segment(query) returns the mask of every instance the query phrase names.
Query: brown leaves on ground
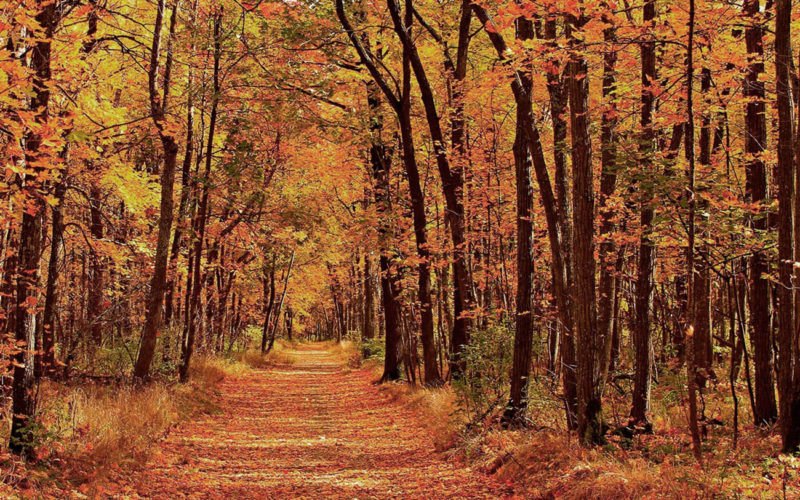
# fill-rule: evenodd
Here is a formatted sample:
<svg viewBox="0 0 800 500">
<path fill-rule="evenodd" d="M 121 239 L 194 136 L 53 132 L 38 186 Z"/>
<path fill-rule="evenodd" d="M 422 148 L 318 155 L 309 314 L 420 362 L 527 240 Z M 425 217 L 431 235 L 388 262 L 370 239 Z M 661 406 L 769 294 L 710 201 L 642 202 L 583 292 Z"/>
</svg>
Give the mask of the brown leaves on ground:
<svg viewBox="0 0 800 500">
<path fill-rule="evenodd" d="M 296 358 L 294 364 L 258 371 L 245 378 L 228 380 L 221 385 L 223 412 L 198 419 L 178 429 L 165 440 L 141 469 L 129 477 L 119 476 L 114 486 L 105 488 L 119 498 L 427 498 L 502 498 L 510 493 L 482 474 L 445 460 L 435 452 L 431 437 L 422 429 L 414 412 L 375 389 L 370 371 L 345 372 L 338 357 L 319 345 L 300 346 L 291 354 Z"/>
</svg>

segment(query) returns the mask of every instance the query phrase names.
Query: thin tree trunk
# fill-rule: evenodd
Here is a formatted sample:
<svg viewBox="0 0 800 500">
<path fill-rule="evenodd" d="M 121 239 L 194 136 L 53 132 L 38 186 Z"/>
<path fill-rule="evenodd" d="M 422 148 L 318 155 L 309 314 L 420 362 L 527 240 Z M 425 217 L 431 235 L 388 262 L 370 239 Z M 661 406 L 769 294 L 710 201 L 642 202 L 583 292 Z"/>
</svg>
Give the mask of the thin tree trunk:
<svg viewBox="0 0 800 500">
<path fill-rule="evenodd" d="M 138 355 L 133 374 L 134 380 L 141 382 L 147 378 L 155 350 L 158 333 L 161 323 L 161 311 L 167 276 L 169 243 L 173 216 L 173 196 L 174 180 L 178 147 L 176 140 L 165 127 L 167 99 L 170 89 L 169 72 L 165 71 L 163 86 L 163 97 L 159 96 L 158 86 L 161 33 L 166 0 L 159 0 L 157 8 L 148 78 L 148 84 L 150 103 L 150 110 L 160 138 L 164 152 L 164 164 L 161 176 L 161 196 L 158 234 L 153 275 L 147 300 L 146 318 Z M 170 28 L 170 39 L 174 36 L 176 12 L 174 8 Z M 171 66 L 172 54 L 168 51 L 165 68 Z"/>
<path fill-rule="evenodd" d="M 693 91 L 694 69 L 693 65 L 694 39 L 695 0 L 690 0 L 689 19 L 689 28 L 686 73 L 687 99 L 686 154 L 688 161 L 688 193 L 689 199 L 687 261 L 686 271 L 689 278 L 687 286 L 688 298 L 688 311 L 693 311 L 696 298 L 694 285 L 695 275 L 695 213 L 696 209 L 695 188 L 695 156 L 694 137 L 695 133 L 693 107 Z M 697 372 L 694 359 L 695 350 L 694 345 L 694 326 L 690 325 L 687 330 L 687 378 L 689 406 L 688 423 L 692 439 L 693 454 L 698 462 L 702 462 L 701 442 L 698 425 L 697 400 Z"/>
<path fill-rule="evenodd" d="M 396 0 L 387 0 L 387 5 L 392 18 L 395 31 L 400 39 L 405 53 L 409 58 L 418 84 L 440 176 L 447 209 L 446 215 L 448 219 L 453 246 L 454 300 L 454 324 L 451 343 L 451 376 L 458 377 L 465 369 L 464 361 L 460 354 L 469 341 L 470 320 L 467 314 L 473 301 L 472 290 L 467 268 L 465 252 L 466 244 L 463 197 L 463 177 L 459 168 L 453 168 L 449 159 L 433 91 L 424 66 L 414 42 L 410 35 L 405 29 Z M 411 0 L 406 0 L 406 9 L 414 9 Z M 469 3 L 465 0 L 462 9 L 467 8 Z"/>
<path fill-rule="evenodd" d="M 273 254 L 272 264 L 269 273 L 269 277 L 266 276 L 266 272 L 263 277 L 264 295 L 265 306 L 264 307 L 264 319 L 262 331 L 261 348 L 262 355 L 266 353 L 267 344 L 269 329 L 275 298 L 275 266 L 276 258 Z M 269 295 L 269 299 L 267 301 L 267 294 Z"/>
<path fill-rule="evenodd" d="M 186 292 L 190 294 L 188 325 L 187 333 L 182 346 L 179 370 L 179 378 L 181 382 L 187 382 L 189 373 L 189 368 L 194 347 L 195 336 L 200 318 L 200 305 L 201 291 L 204 281 L 202 273 L 202 251 L 205 234 L 209 202 L 209 195 L 212 160 L 220 94 L 221 29 L 222 14 L 219 10 L 214 17 L 213 42 L 214 46 L 213 65 L 213 93 L 208 136 L 206 143 L 205 165 L 202 194 L 197 209 L 193 226 L 195 232 L 192 252 L 194 256 L 193 281 L 193 290 Z"/>
<path fill-rule="evenodd" d="M 577 407 L 577 396 L 575 350 L 575 344 L 573 336 L 573 312 L 567 284 L 567 268 L 570 264 L 562 251 L 563 243 L 560 229 L 561 225 L 550 178 L 538 129 L 533 118 L 531 94 L 524 90 L 522 73 L 516 69 L 511 86 L 517 106 L 525 111 L 522 115 L 526 141 L 532 161 L 540 196 L 545 213 L 552 260 L 554 293 L 562 329 L 561 356 L 564 367 L 562 371 L 567 422 L 569 429 L 575 429 Z M 473 9 L 480 21 L 487 27 L 486 31 L 501 61 L 505 61 L 508 51 L 508 47 L 499 30 L 484 9 L 477 4 L 473 4 Z"/>
<path fill-rule="evenodd" d="M 278 326 L 288 289 L 288 285 L 295 258 L 295 253 L 292 251 L 286 273 L 284 278 L 283 289 L 280 300 L 279 300 L 272 323 L 272 327 L 270 335 L 270 339 L 266 353 L 270 352 L 274 345 Z"/>
<path fill-rule="evenodd" d="M 374 287 L 374 280 L 372 268 L 372 259 L 369 251 L 364 253 L 364 281 L 363 285 L 364 289 L 363 293 L 364 297 L 364 309 L 362 331 L 362 339 L 372 340 L 375 336 L 374 309 L 375 308 Z"/>
<path fill-rule="evenodd" d="M 654 216 L 653 195 L 650 180 L 646 177 L 652 169 L 652 156 L 655 150 L 655 133 L 652 116 L 655 106 L 655 96 L 651 88 L 656 84 L 656 60 L 654 35 L 648 33 L 646 40 L 641 43 L 641 69 L 642 101 L 640 122 L 642 129 L 640 143 L 639 171 L 643 179 L 640 183 L 642 195 L 640 217 L 641 235 L 639 243 L 635 303 L 635 324 L 633 335 L 635 358 L 634 386 L 632 397 L 631 418 L 637 423 L 647 423 L 650 401 L 651 373 L 650 355 L 651 345 L 650 320 L 649 315 L 652 302 L 652 280 L 655 261 L 655 250 L 651 235 Z M 655 0 L 646 0 L 643 10 L 643 22 L 648 30 L 652 28 L 656 17 Z"/>
<path fill-rule="evenodd" d="M 418 299 L 420 306 L 420 331 L 423 349 L 424 372 L 424 384 L 429 385 L 440 385 L 442 380 L 436 360 L 430 274 L 431 256 L 427 238 L 427 218 L 425 210 L 425 204 L 416 157 L 411 119 L 411 71 L 409 54 L 404 49 L 403 64 L 403 72 L 401 105 L 397 112 L 400 124 L 403 160 L 409 186 L 417 254 L 420 260 L 418 267 Z M 412 10 L 407 8 L 405 14 L 406 31 L 411 31 Z"/>
<path fill-rule="evenodd" d="M 36 192 L 39 187 L 38 175 L 24 175 L 23 186 L 30 207 L 23 211 L 17 255 L 16 309 L 14 330 L 18 351 L 13 357 L 12 418 L 9 441 L 10 451 L 27 459 L 32 457 L 35 437 L 33 424 L 35 403 L 33 395 L 37 322 L 35 306 L 38 293 L 43 220 L 46 208 L 44 201 Z M 36 123 L 46 127 L 49 120 L 49 111 L 51 68 L 51 41 L 58 23 L 58 3 L 41 0 L 37 3 L 38 10 L 35 19 L 44 32 L 31 48 L 31 67 L 35 92 L 29 103 L 29 109 L 34 115 Z M 34 165 L 43 160 L 43 138 L 32 130 L 26 130 L 24 142 L 24 165 Z M 43 167 L 35 166 L 35 171 L 40 172 Z"/>
<path fill-rule="evenodd" d="M 102 303 L 104 292 L 103 281 L 104 267 L 103 258 L 93 246 L 90 250 L 89 273 L 91 277 L 88 293 L 87 310 L 87 318 L 90 328 L 93 347 L 99 347 L 102 343 L 103 324 L 100 318 L 103 308 Z M 90 215 L 90 234 L 95 242 L 102 240 L 103 236 L 103 222 L 101 210 L 101 192 L 98 184 L 94 182 L 89 191 Z"/>
<path fill-rule="evenodd" d="M 613 16 L 604 13 L 604 20 L 608 26 L 603 30 L 604 42 L 609 45 L 603 55 L 603 71 L 602 92 L 604 100 L 604 108 L 601 120 L 601 166 L 599 211 L 600 215 L 598 261 L 600 265 L 598 291 L 598 329 L 603 341 L 603 349 L 601 361 L 600 378 L 601 383 L 605 382 L 609 370 L 613 335 L 612 330 L 617 275 L 615 266 L 617 247 L 612 236 L 616 226 L 614 219 L 616 213 L 608 206 L 608 202 L 615 192 L 618 166 L 616 159 L 617 137 L 616 131 L 617 123 L 616 63 L 617 59 L 616 36 L 616 28 Z"/>
</svg>

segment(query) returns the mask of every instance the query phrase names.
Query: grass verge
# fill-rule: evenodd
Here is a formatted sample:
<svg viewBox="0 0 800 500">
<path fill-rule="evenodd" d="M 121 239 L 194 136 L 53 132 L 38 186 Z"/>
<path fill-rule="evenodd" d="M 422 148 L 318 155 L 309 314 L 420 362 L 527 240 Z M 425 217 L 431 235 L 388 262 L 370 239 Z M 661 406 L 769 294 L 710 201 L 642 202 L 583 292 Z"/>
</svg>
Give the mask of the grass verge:
<svg viewBox="0 0 800 500">
<path fill-rule="evenodd" d="M 129 386 L 126 379 L 74 379 L 64 383 L 44 380 L 38 389 L 37 456 L 35 461 L 25 464 L 9 454 L 5 445 L 0 447 L 0 498 L 94 498 L 103 496 L 102 484 L 110 477 L 127 469 L 146 462 L 154 443 L 168 434 L 172 428 L 200 415 L 217 412 L 218 385 L 223 379 L 242 377 L 252 370 L 293 363 L 287 342 L 278 341 L 267 357 L 256 351 L 247 351 L 224 357 L 197 355 L 193 360 L 188 384 L 179 384 L 171 380 L 157 380 L 141 388 Z M 0 440 L 7 443 L 10 418 L 0 419 Z M 10 408 L 5 406 L 3 415 L 8 417 Z"/>
</svg>

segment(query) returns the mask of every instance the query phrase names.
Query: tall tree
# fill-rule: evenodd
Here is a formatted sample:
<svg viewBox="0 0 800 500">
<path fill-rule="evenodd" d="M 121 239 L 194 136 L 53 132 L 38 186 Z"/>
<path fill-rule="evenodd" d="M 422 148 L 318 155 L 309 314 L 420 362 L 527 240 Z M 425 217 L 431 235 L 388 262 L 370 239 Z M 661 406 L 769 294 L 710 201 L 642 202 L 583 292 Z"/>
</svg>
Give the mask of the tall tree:
<svg viewBox="0 0 800 500">
<path fill-rule="evenodd" d="M 533 201 L 533 192 L 531 176 L 531 162 L 523 127 L 525 109 L 517 105 L 517 122 L 513 150 L 514 156 L 516 187 L 516 233 L 518 246 L 516 256 L 517 271 L 516 312 L 513 359 L 511 379 L 510 401 L 504 415 L 505 421 L 512 424 L 518 421 L 528 404 L 528 393 L 533 337 L 532 283 L 533 267 L 533 223 L 531 210 Z M 520 40 L 530 40 L 534 37 L 533 21 L 519 16 L 515 21 L 516 38 Z M 532 76 L 530 70 L 521 72 L 521 83 L 525 92 L 530 93 L 532 89 Z M 525 66 L 530 67 L 532 61 L 525 61 Z"/>
<path fill-rule="evenodd" d="M 23 161 L 33 172 L 22 175 L 23 191 L 30 205 L 23 211 L 16 259 L 17 269 L 15 324 L 14 328 L 17 351 L 13 356 L 12 420 L 8 448 L 13 452 L 27 458 L 32 457 L 35 427 L 33 422 L 35 406 L 34 393 L 34 366 L 37 326 L 37 304 L 43 223 L 46 207 L 44 199 L 40 192 L 44 187 L 45 169 L 48 159 L 48 148 L 45 144 L 47 127 L 50 119 L 49 108 L 51 94 L 50 85 L 51 75 L 52 40 L 63 13 L 64 4 L 60 2 L 37 0 L 35 20 L 41 30 L 30 48 L 30 69 L 32 74 L 33 94 L 27 109 L 33 116 L 34 123 L 25 124 Z"/>
<path fill-rule="evenodd" d="M 461 353 L 469 342 L 469 332 L 470 326 L 469 311 L 473 302 L 471 282 L 467 268 L 465 255 L 466 243 L 466 229 L 464 217 L 463 192 L 463 178 L 460 169 L 453 169 L 448 155 L 434 93 L 425 68 L 414 40 L 404 26 L 399 6 L 395 0 L 387 0 L 387 4 L 393 23 L 394 29 L 402 43 L 404 54 L 408 57 L 418 85 L 428 127 L 432 142 L 447 209 L 446 216 L 450 230 L 453 246 L 454 304 L 455 315 L 451 343 L 451 375 L 457 377 L 465 370 L 465 362 Z M 406 0 L 405 7 L 408 12 L 414 8 L 412 0 Z M 470 7 L 465 1 L 461 9 Z"/>
<path fill-rule="evenodd" d="M 602 399 L 602 386 L 599 379 L 601 344 L 597 329 L 595 274 L 594 195 L 591 138 L 589 128 L 590 121 L 588 105 L 589 87 L 588 64 L 584 55 L 585 45 L 574 32 L 582 29 L 587 20 L 582 11 L 576 15 L 568 15 L 572 31 L 570 39 L 570 58 L 568 64 L 568 89 L 570 105 L 570 116 L 573 180 L 572 192 L 574 205 L 573 218 L 573 258 L 574 294 L 578 397 L 577 431 L 581 442 L 589 445 L 603 442 Z"/>
<path fill-rule="evenodd" d="M 640 143 L 639 170 L 642 177 L 640 190 L 643 198 L 640 214 L 641 235 L 639 243 L 639 256 L 637 270 L 635 305 L 635 325 L 633 335 L 635 350 L 635 365 L 634 384 L 631 417 L 636 423 L 647 423 L 650 401 L 651 371 L 650 357 L 651 345 L 650 322 L 649 318 L 652 300 L 652 282 L 655 257 L 655 250 L 651 232 L 654 215 L 653 184 L 651 180 L 652 156 L 655 150 L 655 134 L 653 119 L 656 98 L 653 88 L 657 84 L 656 65 L 656 40 L 652 32 L 656 16 L 655 0 L 646 0 L 643 7 L 643 22 L 646 33 L 645 38 L 640 44 L 642 98 L 640 123 L 642 128 Z"/>
<path fill-rule="evenodd" d="M 572 335 L 573 327 L 573 312 L 567 284 L 567 268 L 569 264 L 564 258 L 560 219 L 541 140 L 539 131 L 534 120 L 531 93 L 526 90 L 523 84 L 524 78 L 520 70 L 514 69 L 511 87 L 517 107 L 522 109 L 523 113 L 517 118 L 522 118 L 521 124 L 525 133 L 526 145 L 530 154 L 541 199 L 545 213 L 553 270 L 553 288 L 557 303 L 559 319 L 564 330 L 564 336 L 562 352 L 562 364 L 567 366 L 562 372 L 567 422 L 570 429 L 575 428 L 577 411 L 577 383 L 576 371 L 572 369 L 575 365 L 575 343 Z M 486 28 L 486 32 L 501 61 L 507 61 L 509 49 L 497 26 L 489 16 L 488 12 L 476 3 L 472 5 L 476 16 Z"/>
<path fill-rule="evenodd" d="M 373 115 L 371 119 L 372 136 L 379 134 L 382 127 L 382 116 L 378 124 L 375 115 L 379 108 L 379 99 L 378 90 L 382 92 L 397 116 L 400 127 L 403 163 L 408 180 L 417 254 L 420 260 L 418 267 L 418 300 L 420 304 L 421 335 L 425 370 L 425 384 L 436 385 L 442 381 L 436 358 L 434 341 L 430 270 L 431 266 L 431 257 L 427 234 L 427 220 L 424 198 L 416 156 L 411 118 L 411 55 L 407 48 L 403 47 L 402 78 L 402 86 L 399 97 L 391 88 L 374 62 L 375 58 L 369 48 L 369 41 L 365 36 L 357 37 L 345 14 L 342 2 L 337 0 L 336 7 L 340 21 L 347 32 L 362 62 L 367 68 L 374 81 L 368 84 L 368 97 Z M 403 23 L 406 30 L 410 31 L 413 18 L 413 10 L 407 7 Z M 391 291 L 393 287 L 389 286 L 384 288 Z M 373 152 L 373 167 L 376 160 Z M 387 348 L 390 340 L 387 335 Z"/>
<path fill-rule="evenodd" d="M 166 0 L 158 0 L 148 72 L 148 85 L 150 112 L 159 135 L 164 154 L 161 175 L 161 196 L 156 253 L 154 259 L 154 268 L 147 305 L 146 316 L 140 347 L 133 374 L 134 379 L 140 382 L 147 378 L 155 350 L 158 333 L 161 326 L 162 303 L 166 288 L 169 245 L 173 216 L 173 195 L 176 161 L 179 148 L 177 141 L 168 125 L 166 112 L 170 88 L 170 73 L 172 62 L 172 52 L 167 52 L 163 80 L 159 89 L 161 40 Z M 170 40 L 174 37 L 177 14 L 177 4 L 170 25 Z"/>
<path fill-rule="evenodd" d="M 791 2 L 787 0 L 777 0 L 775 14 L 775 60 L 776 82 L 776 105 L 778 113 L 778 159 L 776 173 L 776 182 L 778 189 L 778 320 L 778 386 L 782 444 L 783 450 L 788 452 L 800 449 L 800 389 L 795 378 L 797 374 L 798 355 L 797 336 L 794 320 L 794 297 L 792 281 L 794 254 L 794 174 L 795 164 L 794 159 L 792 97 L 790 85 L 791 53 Z"/>
<path fill-rule="evenodd" d="M 212 165 L 215 136 L 218 118 L 221 87 L 220 79 L 222 50 L 222 25 L 223 11 L 221 7 L 216 10 L 213 19 L 213 45 L 212 102 L 209 123 L 208 137 L 206 142 L 205 165 L 203 184 L 193 223 L 194 236 L 192 253 L 194 257 L 193 264 L 193 287 L 191 291 L 186 290 L 190 295 L 189 309 L 190 315 L 186 334 L 182 343 L 179 377 L 182 382 L 188 381 L 189 369 L 194 348 L 195 338 L 199 318 L 201 293 L 204 280 L 202 272 L 202 257 L 208 216 Z M 208 261 L 213 260 L 209 254 Z"/>
<path fill-rule="evenodd" d="M 752 156 L 746 165 L 746 196 L 750 202 L 765 204 L 770 202 L 766 166 L 761 156 L 767 148 L 767 135 L 765 85 L 761 78 L 764 73 L 764 60 L 763 29 L 759 20 L 760 0 L 746 0 L 743 7 L 748 23 L 745 29 L 745 39 L 748 56 L 748 64 L 744 82 L 744 93 L 748 98 L 745 111 L 745 152 Z M 768 260 L 764 251 L 757 249 L 749 259 L 751 341 L 753 346 L 753 354 L 755 373 L 755 404 L 753 417 L 756 425 L 771 424 L 777 420 L 778 414 L 774 388 L 771 325 L 770 283 L 766 275 L 768 271 Z M 766 214 L 758 212 L 749 216 L 748 224 L 759 233 L 763 233 L 769 228 Z"/>
</svg>

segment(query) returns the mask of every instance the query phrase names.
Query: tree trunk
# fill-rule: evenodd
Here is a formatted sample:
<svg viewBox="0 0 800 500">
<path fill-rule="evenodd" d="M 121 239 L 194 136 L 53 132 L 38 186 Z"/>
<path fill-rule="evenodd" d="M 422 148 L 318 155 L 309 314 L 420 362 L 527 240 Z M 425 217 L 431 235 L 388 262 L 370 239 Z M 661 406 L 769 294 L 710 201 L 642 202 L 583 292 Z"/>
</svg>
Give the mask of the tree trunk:
<svg viewBox="0 0 800 500">
<path fill-rule="evenodd" d="M 533 336 L 532 285 L 533 263 L 533 223 L 532 216 L 533 190 L 531 176 L 531 163 L 523 128 L 525 110 L 518 106 L 516 132 L 513 149 L 515 168 L 516 190 L 516 226 L 517 246 L 516 259 L 517 271 L 516 316 L 513 359 L 511 378 L 510 401 L 503 417 L 504 421 L 510 424 L 516 423 L 527 408 L 528 400 L 528 392 Z M 533 38 L 533 22 L 521 17 L 515 20 L 517 40 L 529 40 Z M 532 91 L 532 79 L 530 73 L 526 71 L 523 75 L 522 83 L 526 92 Z"/>
<path fill-rule="evenodd" d="M 570 57 L 568 72 L 568 87 L 570 106 L 570 125 L 572 138 L 573 196 L 574 207 L 573 218 L 573 260 L 575 325 L 577 352 L 578 407 L 577 426 L 579 440 L 586 445 L 596 444 L 604 442 L 603 431 L 601 389 L 598 378 L 600 345 L 600 337 L 597 330 L 595 276 L 596 270 L 594 251 L 594 202 L 592 156 L 588 110 L 589 79 L 587 62 L 583 56 L 583 43 L 571 37 L 570 44 L 574 51 Z M 582 12 L 578 18 L 571 17 L 570 22 L 573 29 L 580 30 L 587 20 Z"/>
<path fill-rule="evenodd" d="M 269 327 L 275 299 L 275 264 L 276 258 L 273 254 L 272 264 L 269 271 L 269 275 L 267 278 L 266 271 L 262 279 L 263 280 L 264 296 L 264 318 L 262 331 L 261 348 L 261 353 L 265 355 L 267 344 Z M 269 299 L 267 301 L 267 294 L 269 295 Z"/>
<path fill-rule="evenodd" d="M 471 285 L 467 269 L 465 253 L 466 243 L 463 198 L 463 177 L 460 169 L 451 167 L 432 88 L 415 43 L 404 27 L 396 0 L 386 0 L 392 18 L 395 31 L 400 39 L 405 53 L 409 58 L 418 84 L 440 176 L 447 209 L 446 215 L 448 219 L 453 246 L 454 300 L 454 313 L 455 319 L 451 343 L 451 376 L 457 377 L 465 370 L 464 361 L 460 354 L 469 341 L 469 330 L 471 322 L 467 314 L 473 301 Z M 411 0 L 406 0 L 406 9 L 414 9 Z"/>
<path fill-rule="evenodd" d="M 170 89 L 169 72 L 165 71 L 163 86 L 163 99 L 158 94 L 159 57 L 165 0 L 159 0 L 157 9 L 148 75 L 148 83 L 150 102 L 150 110 L 160 138 L 164 152 L 164 164 L 161 176 L 161 196 L 158 234 L 153 275 L 147 300 L 146 319 L 139 351 L 133 374 L 134 380 L 142 382 L 147 378 L 155 350 L 157 338 L 161 324 L 161 309 L 167 281 L 167 272 L 169 245 L 173 215 L 173 188 L 178 147 L 176 140 L 165 127 L 167 98 Z M 174 9 L 170 27 L 170 39 L 174 36 L 176 12 Z M 168 50 L 166 68 L 171 65 L 172 55 Z"/>
<path fill-rule="evenodd" d="M 562 371 L 567 422 L 569 429 L 575 429 L 577 409 L 577 397 L 575 349 L 573 334 L 573 312 L 567 284 L 567 268 L 570 264 L 565 260 L 560 220 L 541 141 L 538 129 L 533 117 L 531 94 L 524 90 L 522 73 L 516 69 L 511 86 L 517 106 L 523 110 L 523 126 L 528 149 L 531 156 L 539 192 L 545 213 L 553 267 L 553 286 L 559 317 L 563 331 L 561 343 L 562 363 L 566 368 Z M 508 47 L 498 28 L 485 10 L 477 4 L 473 4 L 473 9 L 480 20 L 487 28 L 486 32 L 501 61 L 505 61 L 508 51 Z"/>
<path fill-rule="evenodd" d="M 708 221 L 707 216 L 703 215 L 697 224 L 701 241 L 696 247 L 699 259 L 695 259 L 694 300 L 693 304 L 694 346 L 695 352 L 694 361 L 697 372 L 697 387 L 701 389 L 705 387 L 708 378 L 712 377 L 712 352 L 711 283 L 710 254 L 706 240 L 708 236 Z M 704 171 L 711 165 L 711 119 L 708 111 L 705 111 L 702 117 L 699 144 L 699 163 Z M 704 67 L 701 71 L 701 91 L 705 100 L 708 100 L 707 94 L 711 86 L 711 72 Z M 695 190 L 695 197 L 698 201 L 699 208 L 702 214 L 706 214 L 708 210 L 708 202 L 701 195 L 707 189 L 702 185 Z"/>
<path fill-rule="evenodd" d="M 43 220 L 46 208 L 44 201 L 35 190 L 41 188 L 37 175 L 24 175 L 23 188 L 30 207 L 23 211 L 17 255 L 16 309 L 14 330 L 18 351 L 13 357 L 12 418 L 9 441 L 9 450 L 27 459 L 33 456 L 34 437 L 34 376 L 37 323 L 36 308 L 38 293 Z M 37 3 L 38 11 L 36 21 L 44 31 L 44 36 L 36 41 L 32 48 L 30 65 L 32 69 L 35 92 L 28 106 L 37 124 L 46 127 L 49 120 L 49 110 L 51 67 L 51 40 L 58 22 L 58 3 L 41 0 Z M 36 165 L 46 159 L 42 150 L 43 138 L 31 129 L 25 131 L 23 162 L 27 165 Z M 42 171 L 42 166 L 33 166 L 37 174 Z"/>
<path fill-rule="evenodd" d="M 55 356 L 55 344 L 56 310 L 59 298 L 59 291 L 58 282 L 60 275 L 59 263 L 63 255 L 63 239 L 65 227 L 63 210 L 66 187 L 65 180 L 61 179 L 55 186 L 54 195 L 60 203 L 52 208 L 50 256 L 48 263 L 48 271 L 45 292 L 45 301 L 42 319 L 42 366 L 45 375 L 51 377 L 55 374 L 56 365 Z"/>
<path fill-rule="evenodd" d="M 213 93 L 208 136 L 206 144 L 205 165 L 202 194 L 197 209 L 193 226 L 195 234 L 192 253 L 194 257 L 193 280 L 193 287 L 191 291 L 187 290 L 190 296 L 187 334 L 182 345 L 179 378 L 181 382 L 187 382 L 189 373 L 189 368 L 194 347 L 195 336 L 200 318 L 200 304 L 201 292 L 204 281 L 202 271 L 202 251 L 205 234 L 209 201 L 209 191 L 213 151 L 218 112 L 220 87 L 219 79 L 221 54 L 221 32 L 222 14 L 219 10 L 214 16 L 214 22 L 213 41 L 214 45 L 213 66 Z"/>
<path fill-rule="evenodd" d="M 93 347 L 99 347 L 102 343 L 103 324 L 100 318 L 103 311 L 102 303 L 104 292 L 103 279 L 104 267 L 102 255 L 94 248 L 90 248 L 89 272 L 91 277 L 88 293 L 87 310 L 87 320 L 90 326 L 91 336 Z M 94 182 L 89 191 L 90 215 L 90 233 L 95 243 L 103 239 L 103 223 L 101 209 L 101 192 L 98 184 Z"/>
<path fill-rule="evenodd" d="M 273 347 L 283 306 L 288 289 L 288 285 L 295 257 L 294 251 L 292 251 L 286 273 L 284 278 L 283 289 L 277 308 L 273 317 L 269 343 L 266 352 L 270 352 Z"/>
<path fill-rule="evenodd" d="M 600 382 L 604 383 L 610 367 L 612 348 L 615 293 L 617 279 L 616 260 L 617 246 L 613 238 L 613 233 L 616 227 L 614 220 L 616 213 L 607 205 L 609 200 L 614 194 L 617 181 L 617 159 L 616 155 L 617 141 L 616 129 L 618 120 L 617 115 L 616 70 L 617 53 L 615 45 L 616 41 L 616 28 L 613 16 L 604 13 L 604 20 L 609 26 L 603 30 L 604 42 L 609 45 L 603 55 L 603 71 L 602 92 L 604 100 L 604 107 L 601 119 L 601 166 L 599 212 L 600 216 L 598 260 L 600 265 L 598 291 L 598 328 L 603 340 L 603 348 L 600 373 Z"/>
<path fill-rule="evenodd" d="M 423 349 L 424 372 L 424 384 L 429 385 L 440 385 L 442 381 L 436 359 L 431 291 L 431 257 L 427 237 L 427 218 L 425 210 L 425 204 L 416 157 L 411 119 L 411 72 L 409 55 L 404 49 L 403 66 L 403 83 L 401 105 L 397 112 L 400 125 L 404 167 L 407 175 L 410 193 L 417 254 L 420 260 L 418 267 L 418 299 L 420 306 L 420 330 Z M 413 18 L 411 9 L 406 9 L 406 30 L 410 32 Z"/>
<path fill-rule="evenodd" d="M 648 34 L 646 40 L 641 43 L 641 78 L 642 90 L 640 155 L 639 166 L 641 176 L 640 187 L 642 194 L 640 221 L 642 234 L 640 238 L 635 301 L 635 324 L 633 334 L 635 356 L 634 367 L 634 386 L 632 399 L 631 418 L 637 423 L 647 423 L 650 401 L 651 374 L 650 353 L 652 345 L 649 314 L 652 302 L 652 279 L 655 260 L 655 249 L 651 237 L 654 214 L 652 184 L 648 176 L 653 168 L 652 156 L 655 151 L 655 134 L 652 115 L 655 107 L 655 95 L 651 89 L 656 83 L 656 60 L 654 35 Z M 646 0 L 643 10 L 643 22 L 648 29 L 652 28 L 656 15 L 655 0 Z"/>
<path fill-rule="evenodd" d="M 746 164 L 746 198 L 749 203 L 770 204 L 766 167 L 761 156 L 767 148 L 767 137 L 765 85 L 760 77 L 764 72 L 763 30 L 760 23 L 760 0 L 746 0 L 743 8 L 750 21 L 745 30 L 745 38 L 749 61 L 744 83 L 744 94 L 748 99 L 745 110 L 745 152 L 753 158 Z M 773 363 L 770 292 L 771 287 L 767 276 L 769 265 L 765 251 L 755 250 L 749 260 L 751 338 L 755 375 L 755 403 L 753 415 L 755 425 L 770 425 L 778 419 L 773 377 Z M 767 214 L 753 213 L 748 218 L 749 224 L 756 232 L 763 233 L 768 230 Z"/>
<path fill-rule="evenodd" d="M 794 255 L 794 222 L 793 218 L 794 180 L 794 159 L 792 101 L 789 80 L 791 61 L 791 2 L 787 0 L 776 0 L 775 31 L 776 105 L 778 112 L 778 159 L 775 180 L 778 187 L 778 282 L 778 386 L 782 444 L 783 451 L 792 452 L 800 448 L 800 388 L 796 382 L 794 365 L 797 361 L 797 343 L 794 320 L 794 307 L 792 278 Z"/>
<path fill-rule="evenodd" d="M 364 310 L 362 332 L 362 339 L 370 340 L 375 337 L 374 308 L 375 310 L 374 285 L 374 280 L 372 268 L 372 260 L 370 252 L 368 251 L 364 253 L 364 289 L 363 293 L 364 297 Z"/>
</svg>

